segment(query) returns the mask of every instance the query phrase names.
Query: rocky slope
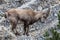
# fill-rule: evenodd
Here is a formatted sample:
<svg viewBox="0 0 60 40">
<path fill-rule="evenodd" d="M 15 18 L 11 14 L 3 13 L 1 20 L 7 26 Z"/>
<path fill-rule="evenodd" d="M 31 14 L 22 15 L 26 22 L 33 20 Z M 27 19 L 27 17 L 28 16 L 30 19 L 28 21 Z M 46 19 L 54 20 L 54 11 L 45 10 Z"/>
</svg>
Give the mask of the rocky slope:
<svg viewBox="0 0 60 40">
<path fill-rule="evenodd" d="M 60 10 L 60 3 L 59 0 L 57 0 L 55 1 L 55 0 L 3 0 L 2 3 L 0 4 L 0 18 L 1 20 L 0 20 L 0 25 L 1 27 L 0 28 L 1 30 L 0 31 L 1 33 L 0 33 L 0 38 L 1 38 L 1 40 L 44 40 L 44 38 L 43 35 L 46 30 L 52 27 L 55 27 L 57 25 L 57 22 L 58 22 L 58 18 L 57 18 L 58 11 Z M 10 23 L 9 22 L 6 22 L 6 21 L 4 22 L 3 20 L 5 19 L 1 15 L 3 15 L 5 11 L 12 8 L 23 8 L 23 9 L 31 9 L 36 11 L 45 10 L 46 12 L 47 8 L 49 8 L 50 7 L 51 12 L 50 12 L 51 13 L 45 22 L 45 23 L 40 23 L 40 21 L 37 22 L 30 26 L 30 33 L 29 32 L 30 36 L 27 37 L 26 35 L 25 36 L 24 35 L 22 35 L 23 32 L 23 29 L 22 28 L 23 28 L 23 24 L 18 24 L 17 28 L 18 27 L 18 29 L 16 29 L 21 34 L 21 36 L 15 36 L 13 33 L 13 32 L 10 31 Z M 1 36 L 2 34 L 3 36 Z M 9 30 L 7 31 L 7 30 Z M 22 27 L 21 26 L 22 26 Z M 4 33 L 3 32 L 4 32 Z M 3 33 L 3 34 L 2 33 Z"/>
</svg>

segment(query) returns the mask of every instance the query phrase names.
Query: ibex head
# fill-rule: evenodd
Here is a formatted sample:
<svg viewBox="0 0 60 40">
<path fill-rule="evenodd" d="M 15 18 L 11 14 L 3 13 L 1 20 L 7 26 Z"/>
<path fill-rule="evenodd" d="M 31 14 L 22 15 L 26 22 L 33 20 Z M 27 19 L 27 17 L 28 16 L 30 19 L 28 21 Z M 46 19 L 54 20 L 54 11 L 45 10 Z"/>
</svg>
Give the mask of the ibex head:
<svg viewBox="0 0 60 40">
<path fill-rule="evenodd" d="M 45 21 L 49 15 L 50 13 L 50 8 L 46 11 L 42 12 L 43 15 L 42 16 L 41 21 Z"/>
<path fill-rule="evenodd" d="M 36 13 L 35 19 L 36 17 L 36 20 L 40 20 L 40 22 L 44 23 L 48 16 L 49 16 L 50 12 L 50 8 L 47 9 L 49 10 L 42 10 L 44 11 L 40 10 L 42 11 L 38 11 L 34 12 Z"/>
</svg>

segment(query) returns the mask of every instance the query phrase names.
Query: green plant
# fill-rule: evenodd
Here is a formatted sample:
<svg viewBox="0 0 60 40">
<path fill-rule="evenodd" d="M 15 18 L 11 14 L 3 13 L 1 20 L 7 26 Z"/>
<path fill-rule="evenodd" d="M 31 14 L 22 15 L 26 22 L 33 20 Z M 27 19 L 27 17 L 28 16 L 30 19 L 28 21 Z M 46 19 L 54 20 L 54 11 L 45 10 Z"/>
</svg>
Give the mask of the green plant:
<svg viewBox="0 0 60 40">
<path fill-rule="evenodd" d="M 49 35 L 50 34 L 46 31 L 44 35 L 44 37 L 48 37 Z"/>
<path fill-rule="evenodd" d="M 57 26 L 59 30 L 60 28 L 60 12 L 59 10 L 58 19 L 58 25 Z"/>
<path fill-rule="evenodd" d="M 49 37 L 47 32 L 49 31 L 46 32 L 44 38 L 45 36 L 45 40 L 60 40 L 60 33 L 58 33 L 56 29 L 58 28 L 59 30 L 60 28 L 60 12 L 59 10 L 58 19 L 58 23 L 57 28 L 54 29 L 55 28 L 51 28 L 50 31 L 52 37 Z M 47 38 L 47 36 L 48 36 L 48 37 Z"/>
</svg>

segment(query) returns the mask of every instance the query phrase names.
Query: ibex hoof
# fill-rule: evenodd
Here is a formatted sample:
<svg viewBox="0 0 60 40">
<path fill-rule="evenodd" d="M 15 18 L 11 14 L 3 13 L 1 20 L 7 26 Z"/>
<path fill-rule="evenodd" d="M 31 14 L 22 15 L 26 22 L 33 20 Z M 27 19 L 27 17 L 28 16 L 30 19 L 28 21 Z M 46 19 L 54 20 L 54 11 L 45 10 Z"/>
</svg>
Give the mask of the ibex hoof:
<svg viewBox="0 0 60 40">
<path fill-rule="evenodd" d="M 22 34 L 25 35 L 25 33 Z"/>
<path fill-rule="evenodd" d="M 30 34 L 26 33 L 27 36 L 30 36 L 28 35 Z"/>
</svg>

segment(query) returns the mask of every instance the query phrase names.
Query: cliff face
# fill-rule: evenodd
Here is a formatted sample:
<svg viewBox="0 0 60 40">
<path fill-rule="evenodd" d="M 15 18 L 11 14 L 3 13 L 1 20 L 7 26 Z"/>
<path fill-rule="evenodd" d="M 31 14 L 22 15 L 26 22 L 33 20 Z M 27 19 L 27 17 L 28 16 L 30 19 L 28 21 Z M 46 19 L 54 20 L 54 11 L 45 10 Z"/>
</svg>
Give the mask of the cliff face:
<svg viewBox="0 0 60 40">
<path fill-rule="evenodd" d="M 2 31 L 2 27 L 1 27 L 1 31 L 0 32 L 3 33 L 3 34 L 0 35 L 3 35 L 2 39 L 6 40 L 5 39 L 11 39 L 11 40 L 15 40 L 16 39 L 16 40 L 25 40 L 26 39 L 26 40 L 29 40 L 30 39 L 30 40 L 44 40 L 43 36 L 42 36 L 47 29 L 51 28 L 51 27 L 55 27 L 57 25 L 57 22 L 58 22 L 58 18 L 57 18 L 58 11 L 60 10 L 60 3 L 59 3 L 60 1 L 59 0 L 2 0 L 0 1 L 1 4 L 0 4 L 0 26 L 4 26 L 3 28 L 5 31 L 4 31 L 4 33 L 3 33 L 3 31 Z M 31 9 L 37 11 L 43 10 L 46 11 L 48 7 L 49 8 L 49 6 L 51 11 L 50 12 L 51 14 L 49 15 L 49 17 L 47 18 L 47 20 L 45 20 L 45 23 L 40 23 L 40 21 L 39 21 L 30 26 L 30 29 L 29 28 L 30 32 L 29 33 L 30 35 L 28 38 L 27 36 L 16 36 L 13 34 L 13 32 L 10 32 L 10 23 L 6 21 L 3 21 L 5 19 L 1 15 L 3 15 L 5 11 L 12 8 L 23 8 L 23 9 Z M 22 35 L 23 32 L 23 24 L 18 24 L 17 29 L 16 29 Z M 14 35 L 13 37 L 12 35 Z M 7 29 L 7 30 L 4 29 Z M 12 39 L 11 36 L 12 36 Z M 6 27 L 4 28 L 4 27 Z M 4 35 L 4 34 L 6 34 Z M 8 31 L 7 31 L 8 30 Z M 9 31 L 9 32 L 8 32 Z M 17 37 L 17 38 L 16 38 Z"/>
</svg>

